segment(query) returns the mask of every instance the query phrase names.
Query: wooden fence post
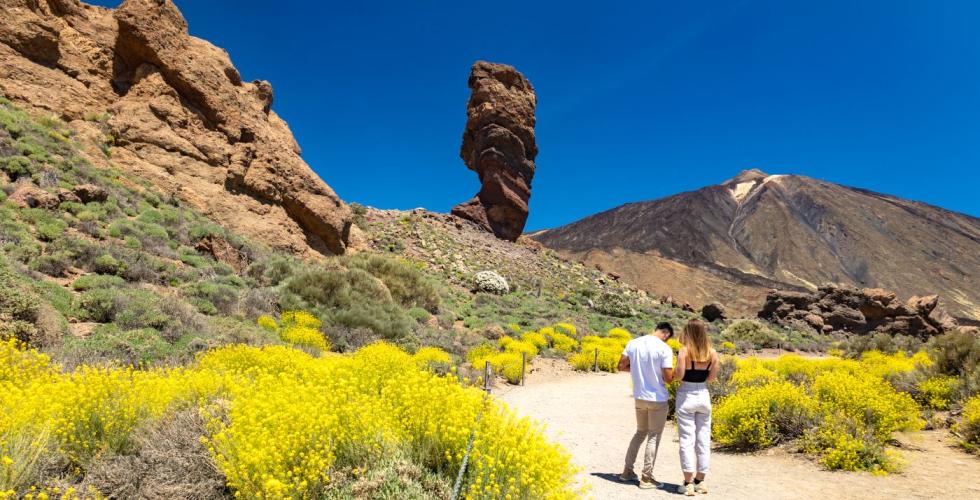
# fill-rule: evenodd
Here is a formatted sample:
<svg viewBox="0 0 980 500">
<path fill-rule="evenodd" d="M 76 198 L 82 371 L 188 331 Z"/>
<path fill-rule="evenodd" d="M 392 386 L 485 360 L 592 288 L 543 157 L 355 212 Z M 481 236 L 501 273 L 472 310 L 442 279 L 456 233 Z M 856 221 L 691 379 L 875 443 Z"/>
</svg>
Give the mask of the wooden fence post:
<svg viewBox="0 0 980 500">
<path fill-rule="evenodd" d="M 525 385 L 526 369 L 526 354 L 527 353 L 523 352 L 521 353 L 522 359 L 522 370 L 521 374 L 520 385 L 523 386 Z"/>
</svg>

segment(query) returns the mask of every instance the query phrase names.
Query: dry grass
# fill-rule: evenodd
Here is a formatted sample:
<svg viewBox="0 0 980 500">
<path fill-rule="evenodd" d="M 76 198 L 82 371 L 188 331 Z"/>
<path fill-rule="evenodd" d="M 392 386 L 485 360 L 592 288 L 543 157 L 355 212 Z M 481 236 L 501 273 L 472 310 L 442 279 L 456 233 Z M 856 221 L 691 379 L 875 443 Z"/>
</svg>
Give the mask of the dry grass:
<svg viewBox="0 0 980 500">
<path fill-rule="evenodd" d="M 82 490 L 90 485 L 109 498 L 137 498 L 151 500 L 179 499 L 196 500 L 223 498 L 229 497 L 224 477 L 217 468 L 199 439 L 205 433 L 203 421 L 196 410 L 186 410 L 158 422 L 141 433 L 136 433 L 134 454 L 109 456 L 95 463 L 85 477 Z"/>
</svg>

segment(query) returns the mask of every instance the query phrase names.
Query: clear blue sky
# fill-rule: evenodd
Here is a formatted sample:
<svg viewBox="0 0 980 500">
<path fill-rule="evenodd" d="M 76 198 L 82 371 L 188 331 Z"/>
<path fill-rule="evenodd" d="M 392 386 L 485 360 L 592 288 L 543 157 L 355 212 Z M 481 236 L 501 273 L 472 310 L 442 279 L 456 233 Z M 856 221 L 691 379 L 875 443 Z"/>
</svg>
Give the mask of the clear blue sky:
<svg viewBox="0 0 980 500">
<path fill-rule="evenodd" d="M 458 158 L 468 92 L 466 84 L 470 64 L 479 58 L 514 65 L 530 79 L 538 92 L 538 155 L 528 230 L 556 226 L 626 202 L 653 199 L 719 182 L 749 167 L 773 173 L 796 173 L 923 201 L 980 217 L 980 3 L 973 1 L 682 1 L 618 2 L 322 1 L 269 0 L 203 1 L 177 0 L 194 34 L 227 49 L 244 78 L 271 80 L 275 93 L 274 109 L 288 121 L 313 169 L 345 199 L 383 208 L 423 207 L 443 212 L 477 192 L 478 179 Z"/>
</svg>

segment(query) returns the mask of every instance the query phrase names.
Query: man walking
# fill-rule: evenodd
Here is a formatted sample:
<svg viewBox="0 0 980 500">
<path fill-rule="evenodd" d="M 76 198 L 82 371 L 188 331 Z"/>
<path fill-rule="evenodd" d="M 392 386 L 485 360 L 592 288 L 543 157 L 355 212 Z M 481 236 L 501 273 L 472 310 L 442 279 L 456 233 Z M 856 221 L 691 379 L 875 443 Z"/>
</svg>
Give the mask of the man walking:
<svg viewBox="0 0 980 500">
<path fill-rule="evenodd" d="M 657 325 L 655 331 L 651 334 L 631 340 L 626 346 L 618 365 L 619 371 L 630 371 L 634 394 L 637 429 L 629 444 L 626 456 L 624 470 L 620 477 L 624 481 L 632 481 L 637 479 L 634 467 L 640 445 L 646 440 L 643 466 L 639 484 L 640 489 L 649 489 L 661 486 L 653 477 L 653 469 L 668 411 L 668 392 L 666 386 L 673 378 L 673 352 L 665 341 L 673 337 L 673 328 L 668 322 L 662 322 Z"/>
</svg>

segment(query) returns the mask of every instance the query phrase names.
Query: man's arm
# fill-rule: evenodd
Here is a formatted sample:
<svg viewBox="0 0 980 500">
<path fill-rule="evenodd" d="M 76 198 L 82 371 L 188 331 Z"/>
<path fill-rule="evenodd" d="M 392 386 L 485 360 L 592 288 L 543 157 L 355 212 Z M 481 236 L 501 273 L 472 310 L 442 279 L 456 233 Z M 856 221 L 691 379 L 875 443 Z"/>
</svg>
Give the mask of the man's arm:
<svg viewBox="0 0 980 500">
<path fill-rule="evenodd" d="M 673 376 L 674 372 L 673 368 L 662 368 L 663 380 L 665 384 L 670 384 L 673 380 Z"/>
<path fill-rule="evenodd" d="M 621 357 L 618 364 L 618 371 L 630 371 L 630 361 L 629 357 L 624 354 Z"/>
</svg>

